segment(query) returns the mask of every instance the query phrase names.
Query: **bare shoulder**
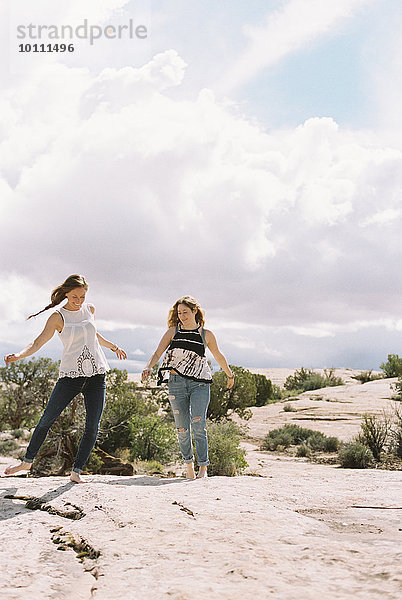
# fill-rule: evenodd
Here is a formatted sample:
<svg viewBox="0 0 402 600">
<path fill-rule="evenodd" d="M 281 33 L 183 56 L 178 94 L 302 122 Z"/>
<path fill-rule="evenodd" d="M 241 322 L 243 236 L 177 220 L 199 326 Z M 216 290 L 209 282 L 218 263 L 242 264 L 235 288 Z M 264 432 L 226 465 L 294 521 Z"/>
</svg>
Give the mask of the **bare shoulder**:
<svg viewBox="0 0 402 600">
<path fill-rule="evenodd" d="M 169 327 L 167 331 L 165 332 L 164 337 L 171 339 L 172 339 L 176 332 L 176 326 L 171 326 L 173 327 Z"/>
<path fill-rule="evenodd" d="M 47 321 L 46 326 L 48 326 L 59 331 L 63 330 L 64 324 L 63 319 L 60 313 L 61 312 L 55 311 L 49 317 Z"/>
<path fill-rule="evenodd" d="M 204 328 L 205 339 L 208 346 L 212 345 L 216 345 L 216 340 L 215 336 L 212 331 Z"/>
</svg>

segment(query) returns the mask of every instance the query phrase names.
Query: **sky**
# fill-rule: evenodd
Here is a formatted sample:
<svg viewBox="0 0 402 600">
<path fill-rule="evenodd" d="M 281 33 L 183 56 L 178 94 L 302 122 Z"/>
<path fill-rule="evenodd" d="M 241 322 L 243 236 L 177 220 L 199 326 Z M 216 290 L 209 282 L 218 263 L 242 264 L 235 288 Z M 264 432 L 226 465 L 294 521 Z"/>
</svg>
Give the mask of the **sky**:
<svg viewBox="0 0 402 600">
<path fill-rule="evenodd" d="M 71 273 L 82 273 L 89 282 L 88 300 L 96 305 L 98 330 L 129 353 L 123 366 L 131 372 L 141 371 L 165 330 L 168 311 L 177 298 L 187 294 L 196 297 L 206 312 L 206 327 L 212 330 L 230 364 L 253 368 L 285 367 L 377 369 L 390 353 L 402 354 L 401 278 L 399 273 L 402 251 L 402 119 L 400 105 L 402 86 L 402 7 L 399 0 L 262 0 L 234 1 L 157 0 L 1 0 L 0 5 L 0 353 L 18 352 L 41 332 L 49 313 L 26 322 L 26 316 L 48 305 L 51 291 Z M 50 44 L 72 44 L 74 52 L 19 52 L 28 44 L 46 47 Z M 56 335 L 37 355 L 60 358 L 61 344 Z M 146 36 L 129 35 L 129 26 L 146 28 Z M 109 352 L 110 366 L 119 366 Z"/>
</svg>

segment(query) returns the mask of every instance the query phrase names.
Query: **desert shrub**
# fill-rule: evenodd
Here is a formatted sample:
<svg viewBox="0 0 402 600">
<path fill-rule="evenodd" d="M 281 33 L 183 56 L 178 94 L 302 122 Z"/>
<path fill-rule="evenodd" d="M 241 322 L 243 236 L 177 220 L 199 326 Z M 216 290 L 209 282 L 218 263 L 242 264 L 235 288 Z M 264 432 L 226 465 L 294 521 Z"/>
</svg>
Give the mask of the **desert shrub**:
<svg viewBox="0 0 402 600">
<path fill-rule="evenodd" d="M 400 458 L 402 458 L 402 409 L 399 404 L 395 404 L 394 411 L 394 421 L 390 429 L 391 445 L 392 451 Z"/>
<path fill-rule="evenodd" d="M 335 376 L 333 369 L 328 370 L 324 370 L 324 375 L 310 369 L 306 369 L 302 367 L 300 370 L 296 370 L 293 375 L 288 376 L 284 384 L 284 388 L 289 391 L 295 391 L 299 393 L 327 387 L 343 385 L 344 381 L 340 378 Z"/>
<path fill-rule="evenodd" d="M 374 461 L 373 455 L 370 449 L 366 446 L 356 441 L 343 444 L 338 455 L 339 461 L 342 468 L 357 468 L 361 469 L 370 467 Z"/>
<path fill-rule="evenodd" d="M 106 402 L 102 418 L 98 440 L 99 447 L 109 453 L 113 453 L 119 448 L 130 447 L 132 441 L 131 437 L 132 433 L 129 424 L 130 419 L 135 415 L 145 415 L 156 413 L 158 409 L 157 404 L 141 391 L 136 383 L 128 380 L 128 374 L 126 370 L 113 369 L 107 373 Z"/>
<path fill-rule="evenodd" d="M 48 358 L 35 358 L 30 360 L 23 360 L 10 364 L 6 367 L 0 367 L 0 420 L 3 426 L 7 425 L 13 429 L 34 426 L 47 402 L 58 376 L 58 363 Z"/>
<path fill-rule="evenodd" d="M 396 354 L 389 354 L 386 362 L 382 363 L 380 367 L 384 372 L 386 378 L 402 377 L 402 359 Z"/>
<path fill-rule="evenodd" d="M 25 439 L 26 437 L 26 433 L 24 429 L 23 428 L 19 428 L 11 431 L 12 436 L 16 439 Z"/>
<path fill-rule="evenodd" d="M 7 439 L 5 440 L 1 440 L 0 443 L 0 455 L 4 455 L 5 456 L 10 455 L 14 452 L 19 449 L 19 445 L 12 439 Z"/>
<path fill-rule="evenodd" d="M 289 403 L 285 403 L 283 407 L 284 412 L 294 412 L 297 410 Z"/>
<path fill-rule="evenodd" d="M 337 452 L 339 448 L 340 444 L 339 439 L 333 436 L 329 436 L 324 438 L 322 451 L 330 453 Z"/>
<path fill-rule="evenodd" d="M 227 377 L 223 371 L 214 372 L 211 385 L 210 396 L 210 403 L 208 409 L 208 418 L 212 421 L 217 421 L 228 418 L 230 412 L 236 413 L 243 418 L 251 418 L 251 412 L 248 408 L 255 405 L 257 390 L 256 380 L 251 372 L 243 368 L 230 365 L 230 367 L 235 376 L 234 386 L 229 391 L 227 388 Z"/>
<path fill-rule="evenodd" d="M 208 471 L 210 475 L 221 476 L 235 476 L 242 473 L 248 466 L 246 459 L 246 452 L 240 446 L 241 434 L 241 430 L 234 422 L 227 420 L 228 421 L 212 422 L 208 423 L 208 450 L 210 463 L 208 467 Z"/>
<path fill-rule="evenodd" d="M 354 379 L 358 381 L 363 384 L 371 381 L 378 380 L 383 378 L 383 374 L 373 374 L 371 369 L 368 371 L 363 371 L 356 375 L 352 376 L 352 379 Z"/>
<path fill-rule="evenodd" d="M 364 413 L 361 425 L 361 432 L 359 436 L 359 441 L 370 449 L 375 460 L 379 461 L 383 451 L 387 442 L 389 427 L 388 419 L 384 416 L 380 421 L 375 415 L 365 414 Z"/>
<path fill-rule="evenodd" d="M 299 457 L 310 457 L 311 455 L 311 448 L 306 444 L 302 444 L 297 447 L 296 456 Z"/>
<path fill-rule="evenodd" d="M 279 447 L 284 449 L 290 447 L 293 442 L 293 438 L 290 432 L 283 430 L 273 430 L 268 433 L 263 442 L 261 446 L 262 450 L 276 451 Z"/>
<path fill-rule="evenodd" d="M 262 449 L 271 451 L 280 448 L 287 448 L 292 445 L 299 445 L 304 444 L 314 451 L 320 451 L 333 452 L 337 451 L 339 444 L 338 438 L 328 437 L 321 432 L 302 427 L 292 424 L 287 424 L 281 428 L 272 430 L 268 433 L 263 442 Z"/>
<path fill-rule="evenodd" d="M 256 385 L 256 389 L 255 406 L 263 406 L 268 404 L 274 400 L 274 390 L 272 382 L 268 378 L 261 374 L 252 374 Z"/>
<path fill-rule="evenodd" d="M 396 393 L 393 397 L 394 400 L 398 401 L 402 401 L 402 376 L 398 378 L 398 381 L 393 384 L 391 384 L 391 387 Z"/>
<path fill-rule="evenodd" d="M 138 459 L 147 461 L 154 460 L 162 462 L 169 462 L 178 456 L 178 446 L 176 430 L 173 425 L 156 414 L 151 414 L 142 416 L 137 415 L 133 415 L 128 422 L 130 434 L 130 453 L 131 459 Z"/>
<path fill-rule="evenodd" d="M 322 433 L 318 431 L 313 431 L 307 438 L 305 443 L 314 451 L 323 451 L 325 446 L 325 442 L 326 436 Z"/>
<path fill-rule="evenodd" d="M 161 475 L 164 473 L 164 469 L 163 465 L 159 462 L 155 460 L 150 460 L 152 461 L 141 461 L 139 464 L 137 461 L 136 465 L 139 470 L 144 472 L 150 475 Z"/>
</svg>

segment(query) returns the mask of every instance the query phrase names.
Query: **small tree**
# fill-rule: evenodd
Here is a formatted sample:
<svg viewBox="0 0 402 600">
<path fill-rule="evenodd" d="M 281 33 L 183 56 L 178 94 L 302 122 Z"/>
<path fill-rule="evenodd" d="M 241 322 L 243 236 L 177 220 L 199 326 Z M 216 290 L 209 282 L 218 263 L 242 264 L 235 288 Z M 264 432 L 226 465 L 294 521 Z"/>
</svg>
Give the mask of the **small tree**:
<svg viewBox="0 0 402 600">
<path fill-rule="evenodd" d="M 14 429 L 33 426 L 47 402 L 58 376 L 58 363 L 48 358 L 35 358 L 28 361 L 22 360 L 0 368 L 0 380 L 1 384 L 0 397 L 0 421 Z"/>
<path fill-rule="evenodd" d="M 387 362 L 381 363 L 380 367 L 384 372 L 386 378 L 391 378 L 398 377 L 402 376 L 402 359 L 396 354 L 389 354 L 387 358 Z"/>
<path fill-rule="evenodd" d="M 231 390 L 227 390 L 227 379 L 226 374 L 222 371 L 214 372 L 211 388 L 211 399 L 208 411 L 208 418 L 213 421 L 227 418 L 230 411 L 237 413 L 242 418 L 251 418 L 251 412 L 247 408 L 255 405 L 255 401 L 257 393 L 257 388 L 255 380 L 252 373 L 244 368 L 230 365 L 230 367 L 235 376 L 235 383 Z"/>
</svg>

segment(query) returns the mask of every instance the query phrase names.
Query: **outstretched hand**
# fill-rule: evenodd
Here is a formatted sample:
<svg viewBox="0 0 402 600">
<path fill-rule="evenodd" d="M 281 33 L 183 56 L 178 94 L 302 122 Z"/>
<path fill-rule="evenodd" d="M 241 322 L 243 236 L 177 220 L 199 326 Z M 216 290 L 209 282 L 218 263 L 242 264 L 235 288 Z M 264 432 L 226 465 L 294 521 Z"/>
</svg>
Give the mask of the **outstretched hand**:
<svg viewBox="0 0 402 600">
<path fill-rule="evenodd" d="M 18 359 L 15 354 L 9 354 L 4 356 L 4 361 L 6 365 L 7 367 L 9 363 L 16 362 Z"/>
<path fill-rule="evenodd" d="M 123 349 L 119 348 L 117 348 L 115 352 L 116 355 L 120 360 L 127 359 L 127 354 Z"/>
</svg>

